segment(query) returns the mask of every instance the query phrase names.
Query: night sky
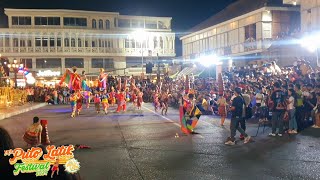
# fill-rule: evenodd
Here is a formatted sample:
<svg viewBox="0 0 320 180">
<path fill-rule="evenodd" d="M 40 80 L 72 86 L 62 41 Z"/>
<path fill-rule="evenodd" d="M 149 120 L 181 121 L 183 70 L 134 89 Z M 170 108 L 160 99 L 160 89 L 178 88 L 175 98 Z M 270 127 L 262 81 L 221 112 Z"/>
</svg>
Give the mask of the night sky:
<svg viewBox="0 0 320 180">
<path fill-rule="evenodd" d="M 160 16 L 171 17 L 173 18 L 172 25 L 173 31 L 177 34 L 176 41 L 176 50 L 177 56 L 181 56 L 181 42 L 178 38 L 188 32 L 188 30 L 221 10 L 236 0 L 0 0 L 0 8 L 27 8 L 58 9 L 67 9 L 84 10 L 114 12 L 119 12 L 123 15 L 131 15 L 154 16 Z"/>
</svg>

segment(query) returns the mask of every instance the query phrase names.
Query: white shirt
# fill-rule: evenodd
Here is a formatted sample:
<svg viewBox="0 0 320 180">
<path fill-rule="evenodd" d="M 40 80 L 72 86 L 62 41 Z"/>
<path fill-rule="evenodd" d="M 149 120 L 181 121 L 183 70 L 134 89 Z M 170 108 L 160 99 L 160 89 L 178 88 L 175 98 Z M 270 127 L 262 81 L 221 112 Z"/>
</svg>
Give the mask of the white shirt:
<svg viewBox="0 0 320 180">
<path fill-rule="evenodd" d="M 292 96 L 289 97 L 289 102 L 292 102 L 288 104 L 287 107 L 288 110 L 294 109 L 294 97 Z"/>
</svg>

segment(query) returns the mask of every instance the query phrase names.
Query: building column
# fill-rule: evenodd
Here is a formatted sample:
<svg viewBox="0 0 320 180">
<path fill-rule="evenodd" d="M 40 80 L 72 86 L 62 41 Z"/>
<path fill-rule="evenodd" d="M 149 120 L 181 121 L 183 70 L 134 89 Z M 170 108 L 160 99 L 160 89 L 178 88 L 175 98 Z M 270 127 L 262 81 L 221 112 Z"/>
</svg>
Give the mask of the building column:
<svg viewBox="0 0 320 180">
<path fill-rule="evenodd" d="M 65 71 L 65 57 L 62 57 L 61 60 L 61 73 L 64 73 Z"/>
<path fill-rule="evenodd" d="M 175 48 L 175 40 L 173 36 L 172 38 L 172 50 L 176 49 Z"/>
<path fill-rule="evenodd" d="M 91 70 L 90 72 L 91 68 L 91 58 L 89 57 L 84 57 L 84 65 L 86 72 L 91 73 Z"/>
<path fill-rule="evenodd" d="M 33 33 L 32 34 L 31 40 L 31 44 L 33 51 L 34 53 L 35 51 L 35 44 L 36 36 L 35 35 L 37 34 Z"/>
<path fill-rule="evenodd" d="M 31 27 L 34 28 L 35 26 L 35 16 L 31 16 Z"/>
<path fill-rule="evenodd" d="M 60 16 L 60 25 L 62 29 L 64 26 L 63 20 L 63 16 Z"/>
<path fill-rule="evenodd" d="M 20 41 L 21 37 L 21 33 L 19 33 L 18 36 L 18 51 L 20 54 L 20 48 L 21 46 Z"/>
<path fill-rule="evenodd" d="M 34 56 L 32 59 L 32 68 L 33 70 L 37 70 L 36 63 L 36 58 Z"/>
</svg>

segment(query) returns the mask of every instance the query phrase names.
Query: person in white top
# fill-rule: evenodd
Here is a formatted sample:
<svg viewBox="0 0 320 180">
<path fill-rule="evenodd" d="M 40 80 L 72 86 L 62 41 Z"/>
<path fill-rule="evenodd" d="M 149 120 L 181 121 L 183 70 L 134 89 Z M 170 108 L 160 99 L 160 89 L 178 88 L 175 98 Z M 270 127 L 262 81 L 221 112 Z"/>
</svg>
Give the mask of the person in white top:
<svg viewBox="0 0 320 180">
<path fill-rule="evenodd" d="M 281 70 L 279 66 L 277 65 L 275 61 L 271 62 L 272 67 L 275 75 L 280 75 L 282 71 Z"/>
<path fill-rule="evenodd" d="M 287 110 L 289 114 L 289 129 L 288 133 L 291 134 L 296 134 L 297 132 L 297 122 L 295 116 L 295 109 L 294 105 L 295 97 L 294 99 L 295 95 L 295 91 L 293 89 L 289 89 L 288 92 L 287 106 Z"/>
</svg>

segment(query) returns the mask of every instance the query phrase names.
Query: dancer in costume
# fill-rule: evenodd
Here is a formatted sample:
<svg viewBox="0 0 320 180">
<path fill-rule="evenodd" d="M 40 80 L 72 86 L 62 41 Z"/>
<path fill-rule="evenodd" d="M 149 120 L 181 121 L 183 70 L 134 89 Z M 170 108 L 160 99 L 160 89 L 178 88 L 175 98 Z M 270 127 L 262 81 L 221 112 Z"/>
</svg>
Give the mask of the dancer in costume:
<svg viewBox="0 0 320 180">
<path fill-rule="evenodd" d="M 79 90 L 77 93 L 78 100 L 77 98 L 76 105 L 77 113 L 79 116 L 82 109 L 82 105 L 84 97 L 83 96 L 81 92 Z"/>
<path fill-rule="evenodd" d="M 82 95 L 86 105 L 86 108 L 89 108 L 90 100 L 90 98 L 91 94 L 90 89 L 87 83 L 87 79 L 86 76 L 85 71 L 82 71 L 81 81 L 81 85 L 83 93 Z"/>
<path fill-rule="evenodd" d="M 195 104 L 194 96 L 194 92 L 190 90 L 189 89 L 188 99 L 183 98 L 183 106 L 182 113 L 180 110 L 181 125 L 181 129 L 183 133 L 188 134 L 195 134 L 194 129 L 196 126 L 201 115 L 201 112 Z"/>
<path fill-rule="evenodd" d="M 98 88 L 99 86 L 99 91 L 106 90 L 107 88 L 107 81 L 108 75 L 103 71 L 106 71 L 102 68 L 101 67 L 99 77 L 99 81 Z"/>
<path fill-rule="evenodd" d="M 130 102 L 132 96 L 131 95 L 128 88 L 127 88 L 125 92 L 126 101 L 129 102 Z"/>
<path fill-rule="evenodd" d="M 157 113 L 157 111 L 160 107 L 161 103 L 160 105 L 159 99 L 159 95 L 157 90 L 154 94 L 153 98 L 154 102 L 155 113 L 156 111 Z"/>
<path fill-rule="evenodd" d="M 73 117 L 74 119 L 76 112 L 76 106 L 78 98 L 78 97 L 74 90 L 72 90 L 71 93 L 70 97 L 71 111 L 72 109 L 71 117 Z"/>
<path fill-rule="evenodd" d="M 131 93 L 131 101 L 132 103 L 134 108 L 138 107 L 137 106 L 137 93 L 138 93 L 136 89 L 133 89 Z"/>
<path fill-rule="evenodd" d="M 91 93 L 92 95 L 91 91 L 84 91 L 83 94 L 86 106 L 87 110 L 89 108 L 91 99 Z"/>
<path fill-rule="evenodd" d="M 164 91 L 163 91 L 161 95 L 160 101 L 161 99 L 161 105 L 162 109 L 161 114 L 164 115 L 164 114 L 167 115 L 168 107 L 169 96 L 168 92 Z"/>
<path fill-rule="evenodd" d="M 105 113 L 106 115 L 108 113 L 109 103 L 108 102 L 109 96 L 107 92 L 105 90 L 103 94 L 101 97 L 102 101 L 100 102 L 102 102 L 102 106 Z"/>
<path fill-rule="evenodd" d="M 126 102 L 125 97 L 125 93 L 122 89 L 121 93 L 119 90 L 118 93 L 117 92 L 116 97 L 118 105 L 116 112 L 120 112 L 120 110 L 123 110 L 125 113 L 126 109 Z"/>
<path fill-rule="evenodd" d="M 111 90 L 111 92 L 109 94 L 109 104 L 111 104 L 112 108 L 116 102 L 116 100 L 115 95 L 116 95 L 114 87 L 112 85 Z"/>
<path fill-rule="evenodd" d="M 95 109 L 97 113 L 100 113 L 100 107 L 101 99 L 99 94 L 97 94 L 99 93 L 95 94 L 94 99 Z"/>
<path fill-rule="evenodd" d="M 70 90 L 74 90 L 77 91 L 81 90 L 82 86 L 81 88 L 81 77 L 77 72 L 77 67 L 74 66 L 72 69 L 72 70 L 67 69 L 65 73 L 61 79 L 59 84 L 62 85 L 63 82 L 67 83 Z"/>
<path fill-rule="evenodd" d="M 137 100 L 137 106 L 138 110 L 141 110 L 142 105 L 143 101 L 143 95 L 142 91 L 138 91 Z"/>
</svg>

